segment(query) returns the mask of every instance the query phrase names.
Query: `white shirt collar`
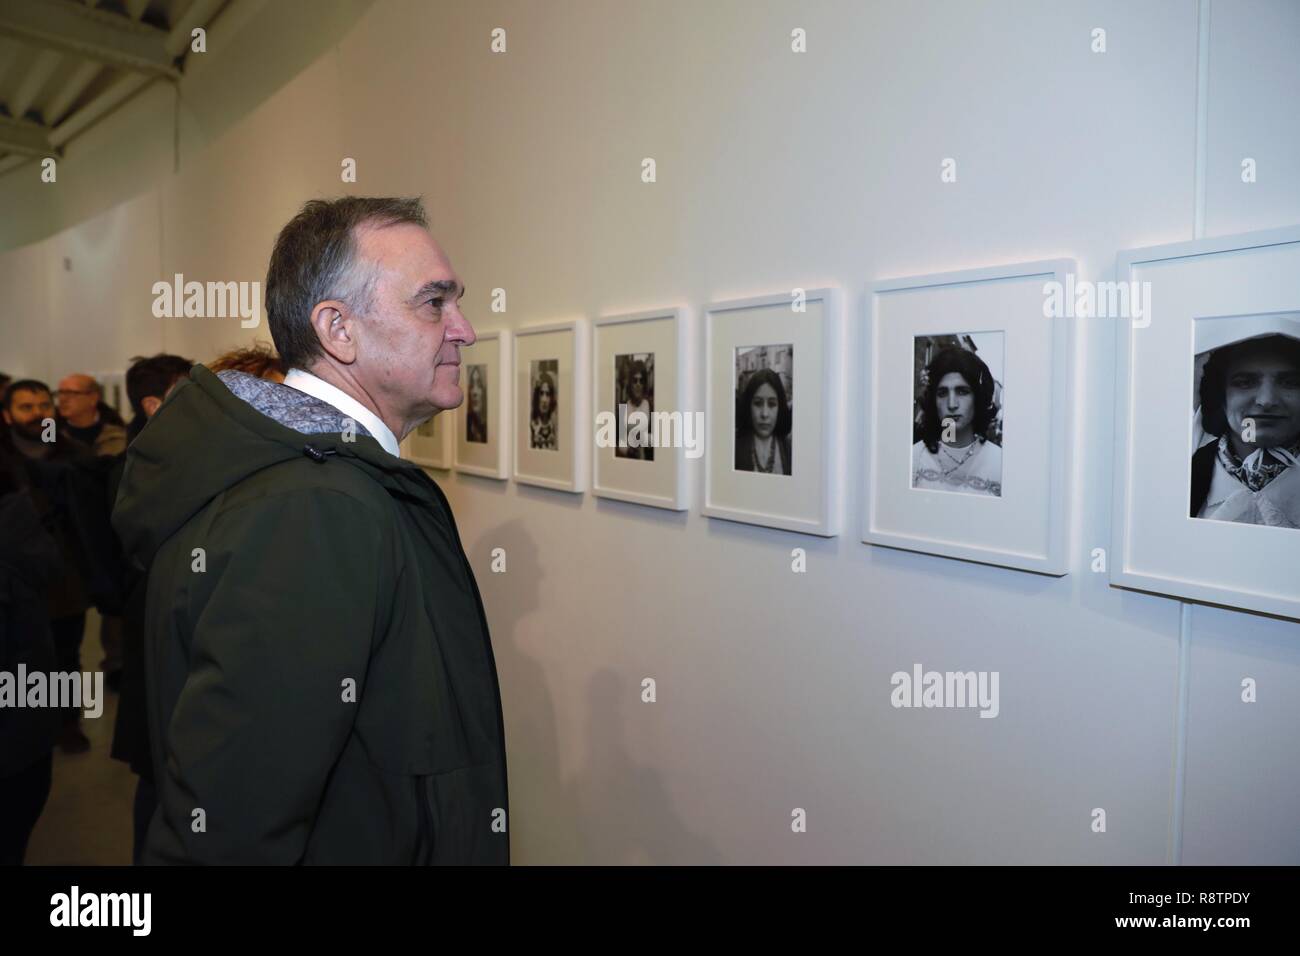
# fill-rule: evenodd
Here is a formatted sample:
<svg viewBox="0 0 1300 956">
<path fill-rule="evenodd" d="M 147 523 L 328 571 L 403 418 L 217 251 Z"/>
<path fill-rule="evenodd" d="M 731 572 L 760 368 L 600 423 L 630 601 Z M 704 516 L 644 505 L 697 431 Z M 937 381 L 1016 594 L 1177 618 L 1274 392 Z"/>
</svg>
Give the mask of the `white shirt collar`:
<svg viewBox="0 0 1300 956">
<path fill-rule="evenodd" d="M 284 384 L 326 402 L 345 415 L 359 423 L 393 456 L 400 457 L 399 443 L 394 435 L 381 419 L 357 400 L 340 389 L 307 371 L 293 367 L 285 377 Z"/>
</svg>

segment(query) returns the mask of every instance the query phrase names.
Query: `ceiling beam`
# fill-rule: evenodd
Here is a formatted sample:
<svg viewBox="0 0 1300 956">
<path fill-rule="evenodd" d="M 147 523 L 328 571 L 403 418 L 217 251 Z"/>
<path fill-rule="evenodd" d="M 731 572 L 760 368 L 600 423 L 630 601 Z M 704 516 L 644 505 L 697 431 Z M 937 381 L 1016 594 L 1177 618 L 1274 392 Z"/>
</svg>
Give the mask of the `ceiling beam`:
<svg viewBox="0 0 1300 956">
<path fill-rule="evenodd" d="M 174 63 L 174 55 L 167 52 L 168 32 L 117 14 L 89 8 L 72 0 L 0 0 L 0 33 L 37 45 L 87 57 L 118 68 L 176 79 L 180 74 Z"/>
<path fill-rule="evenodd" d="M 9 69 L 9 64 L 15 62 L 23 52 L 23 46 L 15 39 L 0 33 L 0 64 L 4 64 L 0 69 L 0 79 L 4 76 L 5 71 Z"/>
<path fill-rule="evenodd" d="M 55 50 L 44 49 L 39 52 L 34 61 L 23 77 L 14 95 L 6 104 L 11 117 L 21 118 L 28 112 L 40 91 L 49 80 L 65 55 Z"/>
<path fill-rule="evenodd" d="M 0 158 L 0 175 L 31 161 L 32 157 L 18 154 L 10 154 Z"/>
<path fill-rule="evenodd" d="M 82 60 L 42 111 L 42 119 L 47 126 L 57 125 L 64 117 L 75 101 L 103 68 L 102 64 L 91 60 Z"/>
<path fill-rule="evenodd" d="M 125 74 L 99 95 L 52 130 L 49 135 L 50 144 L 59 147 L 127 100 L 156 78 L 140 73 Z"/>
<path fill-rule="evenodd" d="M 39 124 L 9 118 L 0 115 L 0 150 L 27 156 L 44 157 L 61 154 L 51 142 L 48 130 Z"/>
</svg>

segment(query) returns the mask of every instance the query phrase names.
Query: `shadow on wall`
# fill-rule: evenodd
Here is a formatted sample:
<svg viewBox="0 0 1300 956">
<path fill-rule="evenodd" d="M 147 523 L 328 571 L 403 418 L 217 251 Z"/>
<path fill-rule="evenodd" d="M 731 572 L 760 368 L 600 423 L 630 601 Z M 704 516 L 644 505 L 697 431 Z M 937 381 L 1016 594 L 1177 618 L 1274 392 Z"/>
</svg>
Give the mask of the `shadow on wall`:
<svg viewBox="0 0 1300 956">
<path fill-rule="evenodd" d="M 557 717 L 543 664 L 520 648 L 518 624 L 540 606 L 539 597 L 544 576 L 538 548 L 522 520 L 516 519 L 484 532 L 472 548 L 472 562 L 488 614 L 505 715 L 510 789 L 512 862 L 516 864 L 720 864 L 720 853 L 698 834 L 693 834 L 673 811 L 671 799 L 657 770 L 638 765 L 629 757 L 623 719 L 627 706 L 641 706 L 639 684 L 606 668 L 596 671 L 588 685 L 584 766 L 567 780 L 562 776 Z M 504 549 L 505 571 L 493 573 L 494 550 Z"/>
<path fill-rule="evenodd" d="M 494 655 L 500 680 L 507 746 L 512 864 L 584 863 L 589 856 L 579 831 L 571 800 L 561 779 L 555 711 L 541 665 L 519 649 L 518 623 L 539 607 L 540 583 L 543 575 L 537 546 L 521 520 L 516 519 L 484 532 L 473 547 L 471 559 L 489 620 Z M 493 563 L 505 559 L 504 571 L 493 571 Z"/>
<path fill-rule="evenodd" d="M 714 865 L 722 863 L 720 852 L 701 835 L 692 832 L 672 809 L 672 800 L 663 783 L 660 772 L 650 767 L 638 765 L 628 756 L 622 716 L 629 706 L 653 706 L 639 703 L 640 685 L 608 669 L 598 670 L 588 684 L 588 757 L 578 789 L 583 830 L 590 844 L 599 849 L 599 864 Z"/>
</svg>

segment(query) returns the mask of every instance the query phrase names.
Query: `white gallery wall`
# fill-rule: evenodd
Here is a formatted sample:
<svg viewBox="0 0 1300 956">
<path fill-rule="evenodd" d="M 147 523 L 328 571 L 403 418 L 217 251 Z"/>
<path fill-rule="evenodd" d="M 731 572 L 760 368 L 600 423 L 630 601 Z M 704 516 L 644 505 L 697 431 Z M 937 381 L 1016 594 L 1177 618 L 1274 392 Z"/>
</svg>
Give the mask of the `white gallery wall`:
<svg viewBox="0 0 1300 956">
<path fill-rule="evenodd" d="M 378 0 L 272 97 L 174 167 L 169 125 L 147 187 L 62 232 L 0 255 L 0 370 L 55 378 L 72 370 L 122 368 L 131 355 L 164 349 L 202 360 L 267 331 L 241 329 L 238 319 L 153 319 L 151 285 L 159 279 L 262 280 L 274 235 L 305 198 L 344 194 L 423 194 L 439 239 L 468 287 L 464 309 L 479 328 L 500 328 L 825 286 L 844 290 L 848 355 L 857 356 L 866 280 L 1061 257 L 1077 259 L 1081 279 L 1112 279 L 1117 249 L 1194 238 L 1199 201 L 1205 236 L 1300 223 L 1300 6 L 1290 0 L 1150 0 L 1146 2 L 770 2 L 707 0 L 436 3 Z M 1053 578 L 861 544 L 861 370 L 850 360 L 841 536 L 821 539 L 701 517 L 702 461 L 691 463 L 692 509 L 682 514 L 440 472 L 485 597 L 501 679 L 509 750 L 513 860 L 522 863 L 1300 863 L 1300 624 L 1116 589 L 1091 569 L 1092 549 L 1109 545 L 1115 326 L 1096 319 L 1078 330 L 1072 573 Z M 1000 671 L 1001 714 L 891 708 L 889 675 L 919 662 L 927 669 Z M 1255 678 L 1259 702 L 1241 703 L 1242 678 Z M 507 313 L 490 312 L 491 289 L 507 290 Z M 344 157 L 357 160 L 357 183 L 339 181 Z M 791 549 L 807 550 L 807 573 L 791 572 Z M 1257 160 L 1257 182 L 1241 182 L 1242 158 Z M 493 28 L 506 29 L 506 53 L 489 51 Z M 505 548 L 507 572 L 490 572 L 492 549 Z M 957 182 L 940 182 L 941 161 L 956 159 Z M 793 809 L 807 810 L 807 833 L 791 832 Z M 807 53 L 791 52 L 792 29 L 806 30 Z M 656 160 L 657 182 L 641 182 L 643 158 Z M 645 677 L 657 681 L 657 702 L 641 702 Z M 1106 833 L 1092 832 L 1093 808 L 1106 809 Z M 1106 30 L 1106 52 L 1092 52 L 1097 27 Z"/>
</svg>

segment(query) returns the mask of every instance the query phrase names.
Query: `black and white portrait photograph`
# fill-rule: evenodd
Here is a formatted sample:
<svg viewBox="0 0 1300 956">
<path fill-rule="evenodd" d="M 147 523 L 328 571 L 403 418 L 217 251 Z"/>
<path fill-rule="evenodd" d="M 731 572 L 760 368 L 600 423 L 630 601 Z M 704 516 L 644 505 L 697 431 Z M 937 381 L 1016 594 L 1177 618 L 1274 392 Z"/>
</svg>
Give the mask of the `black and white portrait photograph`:
<svg viewBox="0 0 1300 956">
<path fill-rule="evenodd" d="M 688 457 L 703 450 L 704 432 L 702 420 L 689 421 L 698 427 L 690 436 L 678 425 L 686 423 L 688 377 L 686 371 L 690 321 L 683 307 L 667 306 L 653 309 L 599 316 L 593 321 L 590 371 L 595 431 L 591 445 L 591 489 L 596 496 L 659 509 L 683 511 L 688 505 L 687 472 Z"/>
<path fill-rule="evenodd" d="M 792 474 L 793 374 L 793 344 L 737 347 L 735 354 L 735 392 L 736 396 L 734 460 L 735 470 L 788 476 Z"/>
<path fill-rule="evenodd" d="M 1003 409 L 1002 365 L 1004 332 L 982 332 L 916 336 L 914 340 L 914 387 L 912 473 L 912 488 L 984 495 L 1001 496 L 1002 481 Z"/>
<path fill-rule="evenodd" d="M 615 457 L 635 460 L 654 461 L 651 429 L 652 415 L 654 408 L 654 352 L 615 355 L 614 405 L 618 419 L 618 442 L 614 450 Z"/>
<path fill-rule="evenodd" d="M 530 406 L 530 448 L 559 451 L 558 430 L 558 359 L 531 360 L 530 367 L 531 399 Z"/>
<path fill-rule="evenodd" d="M 1193 440 L 1190 480 L 1190 517 L 1294 529 L 1300 528 L 1300 320 L 1295 317 L 1248 317 L 1197 319 L 1192 428 Z"/>
<path fill-rule="evenodd" d="M 488 442 L 489 401 L 488 378 L 488 369 L 486 364 L 472 364 L 467 366 L 466 398 L 467 406 L 465 421 L 465 441 L 484 444 Z"/>
</svg>

